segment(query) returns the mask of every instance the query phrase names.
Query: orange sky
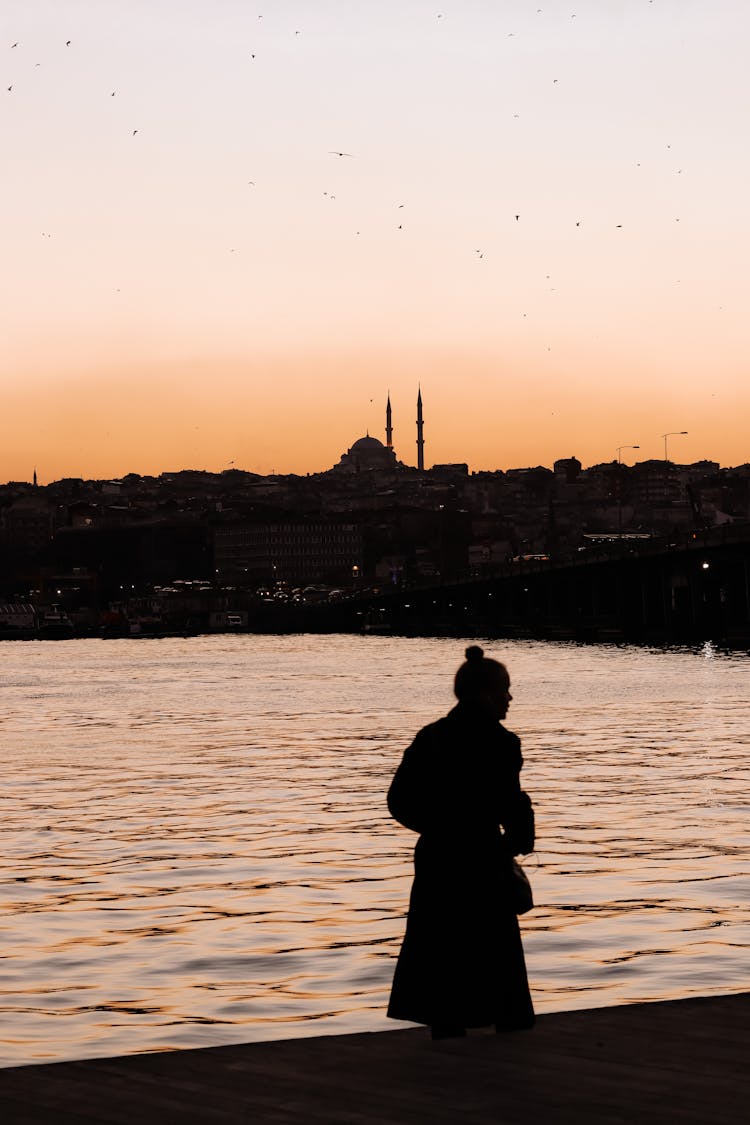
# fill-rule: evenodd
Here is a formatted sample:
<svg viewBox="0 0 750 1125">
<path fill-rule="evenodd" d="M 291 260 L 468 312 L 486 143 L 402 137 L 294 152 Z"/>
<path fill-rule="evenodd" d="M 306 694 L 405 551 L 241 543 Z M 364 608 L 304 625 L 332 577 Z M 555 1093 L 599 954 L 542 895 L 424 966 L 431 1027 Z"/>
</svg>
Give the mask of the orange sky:
<svg viewBox="0 0 750 1125">
<path fill-rule="evenodd" d="M 233 357 L 221 358 L 219 380 L 208 361 L 164 363 L 148 375 L 133 376 L 130 366 L 107 372 L 107 393 L 103 395 L 100 375 L 69 376 L 62 392 L 55 380 L 35 380 L 34 443 L 43 455 L 31 457 L 43 482 L 60 476 L 117 477 L 131 471 L 150 475 L 186 467 L 219 471 L 231 464 L 255 472 L 313 472 L 330 467 L 347 447 L 366 430 L 384 441 L 385 399 L 379 381 L 383 368 L 390 369 L 395 449 L 400 460 L 416 463 L 416 384 L 422 380 L 427 463 L 468 460 L 472 470 L 552 463 L 557 457 L 576 455 L 586 464 L 615 459 L 615 445 L 639 444 L 640 451 L 622 451 L 623 462 L 664 456 L 661 434 L 674 427 L 673 387 L 648 386 L 658 376 L 654 368 L 642 370 L 634 378 L 627 357 L 616 367 L 613 357 L 602 355 L 599 362 L 607 374 L 596 393 L 577 369 L 575 351 L 554 363 L 563 387 L 551 391 L 543 373 L 523 368 L 520 360 L 503 365 L 480 355 L 407 356 L 338 354 L 305 359 L 306 380 L 299 380 L 300 366 L 270 356 L 251 366 Z M 715 397 L 700 384 L 697 376 L 683 382 L 676 425 L 689 431 L 688 436 L 670 438 L 670 455 L 681 462 L 707 457 L 737 465 L 747 458 L 742 418 L 747 395 L 740 379 Z M 22 464 L 29 448 L 26 424 L 10 429 L 3 455 L 10 464 Z M 6 399 L 9 416 L 19 418 L 28 407 L 28 388 L 19 388 Z M 340 389 L 327 401 L 318 388 L 334 375 Z M 736 420 L 736 433 L 728 432 L 727 416 Z M 362 387 L 373 394 L 364 401 Z"/>
<path fill-rule="evenodd" d="M 708 6 L 684 0 L 587 2 L 534 7 L 520 0 L 497 6 L 470 0 L 443 6 L 439 22 L 432 5 L 287 1 L 267 5 L 137 0 L 127 14 L 80 0 L 9 0 L 2 59 L 6 213 L 0 303 L 3 328 L 0 481 L 80 475 L 91 478 L 192 468 L 298 472 L 325 470 L 365 430 L 383 438 L 385 393 L 392 392 L 396 454 L 415 463 L 415 391 L 421 382 L 425 408 L 426 463 L 467 460 L 472 470 L 545 463 L 574 454 L 586 464 L 615 458 L 617 445 L 638 444 L 623 460 L 663 456 L 661 433 L 688 430 L 670 443 L 670 455 L 685 462 L 707 456 L 726 465 L 748 462 L 745 271 L 747 154 L 743 142 L 748 86 L 744 53 L 750 10 L 727 0 Z"/>
</svg>

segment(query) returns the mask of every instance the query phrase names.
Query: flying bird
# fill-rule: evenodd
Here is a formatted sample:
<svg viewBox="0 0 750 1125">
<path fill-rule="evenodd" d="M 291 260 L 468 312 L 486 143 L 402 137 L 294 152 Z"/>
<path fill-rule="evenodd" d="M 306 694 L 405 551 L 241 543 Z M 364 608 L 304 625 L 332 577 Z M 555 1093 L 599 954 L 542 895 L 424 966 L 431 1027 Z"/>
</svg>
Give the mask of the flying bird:
<svg viewBox="0 0 750 1125">
<path fill-rule="evenodd" d="M 334 150 L 329 150 L 329 154 L 336 155 L 340 157 L 352 157 L 353 154 L 346 152 L 338 151 Z"/>
<path fill-rule="evenodd" d="M 138 132 L 138 130 L 136 129 L 132 131 L 132 136 L 135 136 Z"/>
<path fill-rule="evenodd" d="M 515 215 L 515 219 L 517 222 L 520 218 L 520 215 L 518 214 Z"/>
<path fill-rule="evenodd" d="M 18 46 L 18 42 L 16 42 L 11 45 L 11 49 L 12 49 Z"/>
<path fill-rule="evenodd" d="M 70 46 L 71 45 L 71 41 L 69 40 L 67 41 L 66 42 L 66 46 Z"/>
</svg>

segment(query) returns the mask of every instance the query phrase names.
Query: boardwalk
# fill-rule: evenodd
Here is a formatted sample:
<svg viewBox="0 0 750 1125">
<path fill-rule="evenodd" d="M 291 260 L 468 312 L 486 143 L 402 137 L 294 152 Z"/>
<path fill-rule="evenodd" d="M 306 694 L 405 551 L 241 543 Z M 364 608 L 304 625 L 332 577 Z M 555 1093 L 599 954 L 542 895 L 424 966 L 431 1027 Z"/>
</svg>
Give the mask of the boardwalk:
<svg viewBox="0 0 750 1125">
<path fill-rule="evenodd" d="M 197 1125 L 204 1122 L 282 1125 L 455 1125 L 459 1122 L 530 1125 L 632 1122 L 718 1125 L 748 1121 L 750 1108 L 750 993 L 554 1014 L 541 1017 L 534 1031 L 499 1037 L 485 1032 L 433 1044 L 424 1029 L 313 1038 L 0 1070 L 0 1119 L 8 1125 L 67 1125 L 102 1122 L 136 1125 Z"/>
</svg>

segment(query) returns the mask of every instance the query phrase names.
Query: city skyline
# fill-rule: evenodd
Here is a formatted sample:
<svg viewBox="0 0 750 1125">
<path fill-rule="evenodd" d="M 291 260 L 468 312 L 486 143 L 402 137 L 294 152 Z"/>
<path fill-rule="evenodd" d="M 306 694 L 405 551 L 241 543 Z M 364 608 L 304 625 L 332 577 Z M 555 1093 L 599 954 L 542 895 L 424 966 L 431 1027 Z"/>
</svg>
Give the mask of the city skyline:
<svg viewBox="0 0 750 1125">
<path fill-rule="evenodd" d="M 638 444 L 640 459 L 663 457 L 663 433 L 683 433 L 669 450 L 682 464 L 706 458 L 731 466 L 748 462 L 744 253 L 747 165 L 742 110 L 748 90 L 744 53 L 750 10 L 730 0 L 707 6 L 678 0 L 527 4 L 320 2 L 313 12 L 298 0 L 265 4 L 136 2 L 123 13 L 81 0 L 9 0 L 0 52 L 7 176 L 3 282 L 3 416 L 0 481 L 73 476 L 100 479 L 194 468 L 217 472 L 233 464 L 261 474 L 322 472 L 366 430 L 383 440 L 383 404 L 388 387 L 393 405 L 393 444 L 400 460 L 416 464 L 414 399 L 419 384 L 425 397 L 425 464 L 467 461 L 473 471 L 546 463 L 575 454 L 585 465 L 604 462 Z"/>
<path fill-rule="evenodd" d="M 393 442 L 392 410 L 389 393 L 386 398 L 384 435 L 385 440 L 369 430 L 353 439 L 348 447 L 341 451 L 341 458 L 333 460 L 321 470 L 290 472 L 273 469 L 258 476 L 298 477 L 326 475 L 340 470 L 359 447 L 375 438 L 381 454 L 368 457 L 366 446 L 363 471 L 370 469 L 384 473 L 413 469 L 426 472 L 463 466 L 468 473 L 510 473 L 538 469 L 552 470 L 558 464 L 570 461 L 579 462 L 581 472 L 609 465 L 619 465 L 624 469 L 660 462 L 670 464 L 678 469 L 690 466 L 718 464 L 720 469 L 746 468 L 750 461 L 733 464 L 722 464 L 714 459 L 700 455 L 691 461 L 674 455 L 674 449 L 669 450 L 667 440 L 689 436 L 683 431 L 672 431 L 658 436 L 662 455 L 642 456 L 639 444 L 629 444 L 618 447 L 612 457 L 598 462 L 584 462 L 573 453 L 561 453 L 547 462 L 536 460 L 523 465 L 476 469 L 464 461 L 447 462 L 427 461 L 420 469 L 418 452 L 412 457 L 400 455 Z M 28 481 L 23 476 L 13 481 L 0 481 L 0 487 L 16 484 L 32 483 L 42 487 L 62 479 L 79 479 L 92 482 L 105 479 L 118 480 L 128 476 L 143 477 L 166 477 L 183 472 L 204 473 L 209 476 L 228 471 L 254 473 L 244 466 L 233 461 L 227 465 L 215 470 L 193 466 L 173 466 L 154 473 L 141 472 L 135 468 L 117 477 L 112 476 L 103 478 L 77 476 L 62 478 L 51 477 L 44 479 L 35 463 Z M 424 432 L 421 410 L 421 388 L 419 394 L 413 443 L 419 451 L 420 437 Z M 422 447 L 428 443 L 421 438 Z"/>
<path fill-rule="evenodd" d="M 556 455 L 549 463 L 531 460 L 528 464 L 479 469 L 473 469 L 466 461 L 442 462 L 424 460 L 425 428 L 421 387 L 417 388 L 413 442 L 417 453 L 409 457 L 408 444 L 400 457 L 393 440 L 393 413 L 390 391 L 385 394 L 383 438 L 379 437 L 377 429 L 371 434 L 369 428 L 352 440 L 338 461 L 334 460 L 321 470 L 294 472 L 272 469 L 259 476 L 314 476 L 338 471 L 348 465 L 350 472 L 356 461 L 361 461 L 356 470 L 387 472 L 415 469 L 420 472 L 462 465 L 469 472 L 517 472 L 539 468 L 551 468 L 561 462 L 578 461 L 582 471 L 601 465 L 616 464 L 628 468 L 651 462 L 666 462 L 678 467 L 693 464 L 718 464 L 720 468 L 732 469 L 741 465 L 722 465 L 713 458 L 699 456 L 689 463 L 669 451 L 669 441 L 689 437 L 688 431 L 669 431 L 658 436 L 662 452 L 657 456 L 642 456 L 640 443 L 629 443 L 618 446 L 613 457 L 599 462 L 584 463 L 573 453 Z M 111 475 L 108 479 L 121 479 L 127 476 L 156 477 L 182 472 L 217 473 L 230 470 L 244 472 L 253 472 L 233 460 L 217 471 L 195 466 L 173 466 L 154 473 L 141 472 L 133 468 L 118 478 Z M 31 480 L 34 486 L 47 484 L 63 478 L 49 478 L 44 480 L 34 463 Z M 22 476 L 16 481 L 0 482 L 0 486 L 26 482 Z M 63 479 L 97 480 L 103 478 L 75 476 Z M 747 460 L 741 466 L 750 464 Z"/>
</svg>

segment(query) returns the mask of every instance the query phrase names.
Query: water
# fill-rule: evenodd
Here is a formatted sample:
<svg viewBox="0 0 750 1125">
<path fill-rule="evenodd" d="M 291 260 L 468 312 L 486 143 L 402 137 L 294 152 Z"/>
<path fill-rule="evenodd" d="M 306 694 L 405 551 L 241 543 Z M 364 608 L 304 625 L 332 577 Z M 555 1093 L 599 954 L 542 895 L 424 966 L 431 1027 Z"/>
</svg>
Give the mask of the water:
<svg viewBox="0 0 750 1125">
<path fill-rule="evenodd" d="M 413 732 L 451 707 L 450 681 L 465 646 L 453 639 L 223 636 L 185 639 L 0 643 L 0 724 L 3 752 L 0 945 L 0 1061 L 3 1065 L 305 1035 L 401 1027 L 383 1015 L 407 903 L 414 838 L 388 818 L 383 794 Z M 517 641 L 487 646 L 509 663 L 514 698 L 507 724 L 522 737 L 526 763 L 522 778 L 537 807 L 538 851 L 527 863 L 539 906 L 521 922 L 537 1012 L 747 989 L 750 924 L 747 823 L 750 802 L 748 656 L 702 651 L 665 651 Z"/>
</svg>

